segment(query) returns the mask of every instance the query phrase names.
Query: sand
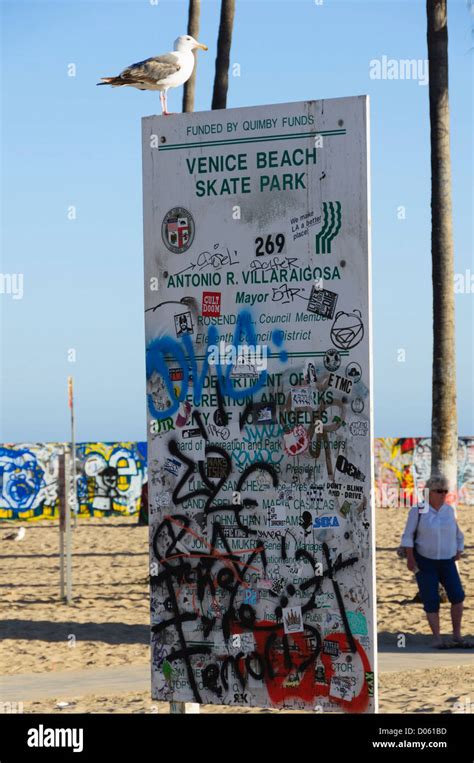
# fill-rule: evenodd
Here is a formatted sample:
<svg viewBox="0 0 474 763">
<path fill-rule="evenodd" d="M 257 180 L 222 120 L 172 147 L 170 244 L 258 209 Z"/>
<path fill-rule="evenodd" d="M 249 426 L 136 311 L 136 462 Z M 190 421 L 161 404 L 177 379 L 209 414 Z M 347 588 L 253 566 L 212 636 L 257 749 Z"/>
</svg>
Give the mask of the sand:
<svg viewBox="0 0 474 763">
<path fill-rule="evenodd" d="M 136 518 L 81 520 L 73 534 L 73 605 L 68 606 L 59 602 L 58 526 L 50 521 L 27 525 L 25 538 L 18 542 L 4 539 L 18 524 L 0 525 L 2 590 L 1 613 L 4 661 L 0 669 L 3 675 L 38 673 L 147 664 L 149 659 L 148 563 L 148 528 L 137 526 Z M 411 602 L 417 590 L 414 577 L 395 553 L 406 517 L 406 509 L 377 509 L 377 614 L 380 643 L 393 646 L 402 634 L 409 644 L 429 645 L 429 629 L 420 604 Z M 474 683 L 474 650 L 472 664 L 459 667 L 436 667 L 437 652 L 433 650 L 432 667 L 422 670 L 381 673 L 379 681 L 379 712 L 453 712 L 464 703 L 469 710 L 469 699 Z M 71 688 L 71 696 L 24 702 L 24 712 L 168 712 L 169 705 L 151 700 L 148 692 L 131 692 L 114 696 L 106 691 L 77 698 Z M 467 595 L 464 619 L 466 635 L 473 635 L 469 574 L 473 559 L 472 510 L 466 507 L 459 509 L 459 519 L 466 536 L 466 552 L 459 566 Z M 445 634 L 450 634 L 449 604 L 441 608 L 442 629 Z M 222 712 L 220 706 L 202 706 L 202 712 Z M 55 705 L 59 699 L 71 703 L 62 710 Z M 226 708 L 232 712 L 249 712 L 244 708 Z"/>
</svg>

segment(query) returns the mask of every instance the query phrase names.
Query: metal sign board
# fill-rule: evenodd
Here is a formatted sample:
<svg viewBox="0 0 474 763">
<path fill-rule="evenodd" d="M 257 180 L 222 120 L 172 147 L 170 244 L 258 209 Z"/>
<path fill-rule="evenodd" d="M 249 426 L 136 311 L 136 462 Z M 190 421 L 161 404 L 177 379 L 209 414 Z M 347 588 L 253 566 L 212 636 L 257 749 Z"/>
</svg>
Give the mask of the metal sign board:
<svg viewBox="0 0 474 763">
<path fill-rule="evenodd" d="M 371 369 L 368 104 L 366 96 L 144 118 L 143 126 L 146 353 L 148 426 L 152 674 L 153 697 L 160 700 L 371 713 L 376 707 L 376 651 L 373 558 Z"/>
</svg>

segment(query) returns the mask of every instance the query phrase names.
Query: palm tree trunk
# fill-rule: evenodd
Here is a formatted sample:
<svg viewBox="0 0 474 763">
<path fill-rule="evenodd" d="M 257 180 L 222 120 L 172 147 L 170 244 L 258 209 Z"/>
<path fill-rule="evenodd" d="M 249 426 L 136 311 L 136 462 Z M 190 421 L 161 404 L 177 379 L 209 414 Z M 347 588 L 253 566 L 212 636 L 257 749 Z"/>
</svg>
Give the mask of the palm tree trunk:
<svg viewBox="0 0 474 763">
<path fill-rule="evenodd" d="M 226 108 L 227 102 L 228 80 L 228 72 L 230 60 L 230 54 L 235 8 L 235 0 L 221 0 L 221 12 L 218 39 L 216 63 L 212 105 L 212 109 L 222 109 Z"/>
<path fill-rule="evenodd" d="M 431 239 L 433 295 L 433 363 L 432 386 L 432 474 L 444 474 L 450 481 L 452 490 L 456 490 L 457 453 L 456 367 L 455 340 L 454 259 L 452 228 L 450 134 L 448 87 L 448 49 L 447 0 L 427 0 L 427 35 L 429 66 L 429 91 L 431 138 L 431 197 L 432 231 Z"/>
<path fill-rule="evenodd" d="M 194 111 L 195 95 L 195 89 L 197 62 L 197 52 L 193 51 L 195 62 L 193 72 L 190 78 L 184 86 L 182 112 L 190 112 Z M 200 17 L 200 0 L 189 0 L 188 19 L 187 34 L 192 36 L 197 40 L 199 39 Z"/>
</svg>

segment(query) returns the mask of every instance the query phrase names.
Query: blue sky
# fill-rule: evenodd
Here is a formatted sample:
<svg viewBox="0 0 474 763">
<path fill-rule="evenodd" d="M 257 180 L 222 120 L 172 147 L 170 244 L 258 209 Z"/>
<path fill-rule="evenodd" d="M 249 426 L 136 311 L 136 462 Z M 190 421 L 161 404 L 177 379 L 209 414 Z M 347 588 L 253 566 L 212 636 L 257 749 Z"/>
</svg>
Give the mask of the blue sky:
<svg viewBox="0 0 474 763">
<path fill-rule="evenodd" d="M 94 87 L 100 76 L 116 74 L 129 63 L 170 50 L 175 37 L 186 31 L 187 1 L 173 0 L 35 2 L 0 0 L 2 33 L 2 273 L 24 273 L 24 298 L 0 295 L 2 314 L 2 441 L 62 440 L 68 437 L 67 375 L 74 374 L 78 440 L 146 439 L 144 350 L 140 117 L 159 112 L 159 94 Z M 371 96 L 375 435 L 380 436 L 429 435 L 431 408 L 431 299 L 429 123 L 428 88 L 416 81 L 374 80 L 368 76 L 371 59 L 426 59 L 425 0 L 363 2 L 326 0 L 320 5 L 310 0 L 238 0 L 231 63 L 240 63 L 241 77 L 230 77 L 228 107 L 366 94 Z M 472 80 L 472 17 L 466 0 L 449 0 L 451 136 L 456 273 L 471 268 L 473 147 Z M 472 416 L 472 306 L 474 293 L 457 295 L 458 406 L 460 435 L 474 435 Z M 199 53 L 196 111 L 210 109 L 219 14 L 218 0 L 203 0 L 200 39 L 209 45 L 209 53 Z M 181 110 L 182 89 L 169 92 L 169 109 Z M 68 362 L 68 348 L 76 349 L 76 363 Z M 70 206 L 76 207 L 76 220 L 67 219 Z M 76 77 L 68 76 L 68 64 L 76 65 Z M 406 208 L 404 221 L 396 215 L 400 205 Z M 399 349 L 405 349 L 405 363 L 397 360 Z"/>
</svg>

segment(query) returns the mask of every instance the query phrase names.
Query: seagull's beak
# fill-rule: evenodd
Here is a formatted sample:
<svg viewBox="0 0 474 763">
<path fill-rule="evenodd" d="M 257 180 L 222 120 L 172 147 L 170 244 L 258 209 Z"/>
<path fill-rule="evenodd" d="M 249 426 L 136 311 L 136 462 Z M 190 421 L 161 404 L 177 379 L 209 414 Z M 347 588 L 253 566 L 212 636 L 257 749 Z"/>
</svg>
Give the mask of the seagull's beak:
<svg viewBox="0 0 474 763">
<path fill-rule="evenodd" d="M 197 43 L 195 47 L 202 50 L 206 51 L 208 50 L 208 46 L 204 44 L 198 43 Z"/>
</svg>

